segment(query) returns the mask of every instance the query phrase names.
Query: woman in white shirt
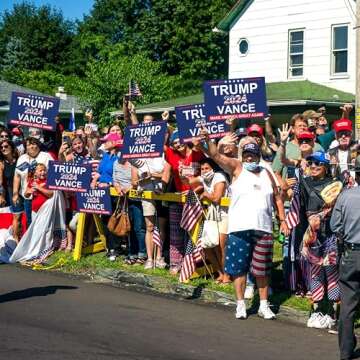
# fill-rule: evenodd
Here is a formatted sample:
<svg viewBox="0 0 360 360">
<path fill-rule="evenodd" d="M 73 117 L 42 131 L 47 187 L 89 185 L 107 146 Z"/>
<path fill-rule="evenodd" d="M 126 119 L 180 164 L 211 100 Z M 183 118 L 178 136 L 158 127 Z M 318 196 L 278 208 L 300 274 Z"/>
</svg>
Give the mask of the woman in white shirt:
<svg viewBox="0 0 360 360">
<path fill-rule="evenodd" d="M 228 214 L 228 207 L 219 206 L 222 197 L 228 196 L 228 189 L 229 183 L 227 177 L 213 160 L 209 158 L 206 158 L 200 161 L 201 175 L 190 180 L 190 185 L 199 187 L 194 191 L 201 190 L 200 200 L 209 200 L 216 208 L 216 216 L 219 221 L 218 224 L 219 238 L 220 242 L 218 246 L 207 250 L 206 254 L 209 259 L 218 269 L 219 276 L 216 280 L 220 283 L 231 283 L 230 276 L 224 272 L 225 251 L 225 247 L 227 236 Z"/>
<path fill-rule="evenodd" d="M 131 176 L 132 185 L 135 189 L 149 191 L 162 192 L 163 180 L 166 182 L 170 179 L 170 166 L 162 156 L 157 158 L 149 158 L 139 161 L 142 165 L 138 167 L 132 166 Z M 157 226 L 156 221 L 156 216 L 160 217 L 162 212 L 162 208 L 161 202 L 156 202 L 153 200 L 147 200 L 143 199 L 142 202 L 143 214 L 145 219 L 146 231 L 145 240 L 147 255 L 147 259 L 144 266 L 145 269 L 150 269 L 156 267 L 161 268 L 165 268 L 166 264 L 158 248 L 155 256 L 155 264 L 154 261 L 154 246 L 153 241 L 154 227 Z M 162 241 L 164 242 L 165 231 L 163 231 L 162 220 L 159 219 L 159 230 Z"/>
</svg>

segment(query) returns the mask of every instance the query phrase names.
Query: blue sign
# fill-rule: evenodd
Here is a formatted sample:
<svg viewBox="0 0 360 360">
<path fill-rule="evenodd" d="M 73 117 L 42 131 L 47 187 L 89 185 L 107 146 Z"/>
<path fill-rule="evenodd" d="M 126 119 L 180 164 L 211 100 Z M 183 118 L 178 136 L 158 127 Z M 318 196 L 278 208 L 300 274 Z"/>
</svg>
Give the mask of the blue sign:
<svg viewBox="0 0 360 360">
<path fill-rule="evenodd" d="M 111 201 L 109 188 L 103 188 L 101 189 L 91 189 L 85 192 L 78 193 L 76 194 L 77 206 L 77 210 L 84 213 L 88 213 L 110 215 L 112 211 Z"/>
<path fill-rule="evenodd" d="M 205 104 L 198 104 L 196 105 L 189 105 L 177 107 L 175 108 L 177 125 L 178 125 L 179 137 L 184 143 L 191 142 L 193 138 L 198 137 L 200 133 L 202 126 L 204 126 L 207 128 L 210 138 L 217 138 L 225 136 L 230 130 L 230 126 L 226 122 L 226 120 L 211 121 L 207 121 L 204 112 Z"/>
<path fill-rule="evenodd" d="M 167 128 L 167 123 L 163 121 L 155 121 L 157 122 L 144 123 L 139 125 L 129 126 L 125 128 L 124 144 L 121 151 L 121 159 L 135 159 L 146 158 L 161 157 L 163 153 L 163 149 L 165 140 L 165 135 Z"/>
<path fill-rule="evenodd" d="M 256 78 L 233 79 L 225 80 L 214 80 L 204 82 L 205 115 L 209 121 L 220 120 L 231 118 L 243 119 L 254 118 L 264 118 L 268 113 L 266 98 L 265 77 L 258 77 Z"/>
<path fill-rule="evenodd" d="M 78 164 L 62 162 L 58 161 L 50 161 L 48 170 L 47 185 L 49 189 L 54 190 L 59 190 L 77 192 L 85 192 L 90 189 L 91 175 L 92 169 L 91 165 Z"/>
<path fill-rule="evenodd" d="M 55 131 L 56 127 L 55 116 L 59 113 L 60 100 L 59 98 L 16 92 L 12 92 L 10 108 L 8 115 L 8 123 L 12 125 L 19 125 Z"/>
</svg>

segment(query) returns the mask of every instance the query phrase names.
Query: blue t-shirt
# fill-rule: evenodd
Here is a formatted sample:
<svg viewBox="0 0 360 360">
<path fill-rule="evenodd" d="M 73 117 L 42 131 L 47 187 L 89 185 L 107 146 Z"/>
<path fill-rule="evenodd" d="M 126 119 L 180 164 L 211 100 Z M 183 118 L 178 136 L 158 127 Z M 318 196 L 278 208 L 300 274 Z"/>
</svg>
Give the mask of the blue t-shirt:
<svg viewBox="0 0 360 360">
<path fill-rule="evenodd" d="M 104 153 L 103 158 L 102 158 L 99 165 L 98 172 L 100 175 L 99 182 L 102 183 L 111 183 L 112 185 L 113 179 L 113 168 L 114 164 L 118 159 L 118 158 L 117 154 Z"/>
</svg>

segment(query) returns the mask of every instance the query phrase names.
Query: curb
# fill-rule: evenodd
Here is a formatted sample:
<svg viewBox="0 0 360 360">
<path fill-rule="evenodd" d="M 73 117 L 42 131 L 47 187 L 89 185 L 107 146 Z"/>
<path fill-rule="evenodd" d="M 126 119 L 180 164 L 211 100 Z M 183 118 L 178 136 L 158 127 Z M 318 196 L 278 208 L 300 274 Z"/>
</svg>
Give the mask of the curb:
<svg viewBox="0 0 360 360">
<path fill-rule="evenodd" d="M 139 290 L 147 290 L 156 294 L 169 295 L 182 300 L 195 300 L 205 304 L 219 305 L 233 310 L 236 305 L 233 295 L 222 292 L 194 286 L 186 284 L 172 283 L 162 277 L 154 275 L 140 273 L 128 272 L 123 270 L 105 269 L 101 269 L 94 273 L 91 281 L 97 283 L 104 283 L 119 287 L 133 287 Z M 294 309 L 287 306 L 280 306 L 277 310 L 277 319 L 294 322 L 305 325 L 308 319 L 308 312 Z M 255 312 L 251 302 L 247 302 L 250 314 Z"/>
</svg>

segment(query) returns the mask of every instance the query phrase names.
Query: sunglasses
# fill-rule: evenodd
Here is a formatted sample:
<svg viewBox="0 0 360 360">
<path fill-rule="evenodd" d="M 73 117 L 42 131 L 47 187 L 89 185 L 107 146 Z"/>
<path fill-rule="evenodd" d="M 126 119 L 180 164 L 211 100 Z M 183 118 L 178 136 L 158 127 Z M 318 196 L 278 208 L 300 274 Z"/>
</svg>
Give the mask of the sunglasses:
<svg viewBox="0 0 360 360">
<path fill-rule="evenodd" d="M 313 140 L 311 139 L 304 138 L 306 139 L 301 139 L 299 140 L 299 144 L 308 144 L 312 143 Z"/>
<path fill-rule="evenodd" d="M 323 162 L 314 160 L 310 160 L 306 162 L 308 163 L 307 164 L 310 166 L 315 165 L 316 167 L 325 166 L 327 165 Z"/>
<path fill-rule="evenodd" d="M 344 137 L 342 136 L 349 137 L 351 136 L 351 132 L 347 131 L 339 131 L 338 134 L 339 137 Z"/>
<path fill-rule="evenodd" d="M 7 145 L 4 145 L 0 146 L 1 149 L 7 149 L 11 146 Z"/>
</svg>

